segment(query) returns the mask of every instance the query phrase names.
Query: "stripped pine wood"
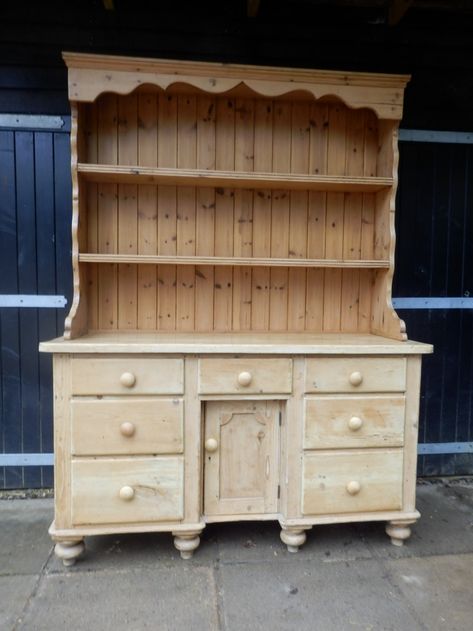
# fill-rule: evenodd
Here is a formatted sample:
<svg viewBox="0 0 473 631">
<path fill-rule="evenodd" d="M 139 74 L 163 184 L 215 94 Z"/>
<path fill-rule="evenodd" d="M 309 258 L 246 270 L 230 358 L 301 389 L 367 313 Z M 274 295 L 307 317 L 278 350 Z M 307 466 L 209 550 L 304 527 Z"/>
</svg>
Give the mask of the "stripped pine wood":
<svg viewBox="0 0 473 631">
<path fill-rule="evenodd" d="M 117 200 L 117 184 L 99 184 L 98 189 L 98 247 L 100 252 L 109 253 L 117 253 L 118 241 Z M 102 97 L 98 104 L 98 159 L 104 163 L 116 164 L 118 156 L 117 121 L 118 114 L 117 107 L 117 99 L 115 95 L 107 94 Z M 118 309 L 117 296 L 118 284 L 117 265 L 100 265 L 98 274 L 99 314 L 99 329 L 116 329 L 118 324 Z"/>
<path fill-rule="evenodd" d="M 275 103 L 273 121 L 273 172 L 290 172 L 290 158 L 292 115 L 292 106 L 290 102 L 283 101 Z M 289 223 L 290 195 L 287 191 L 279 190 L 272 193 L 271 246 L 271 256 L 287 257 L 289 250 Z M 270 331 L 287 330 L 288 292 L 288 269 L 271 269 L 270 300 Z"/>
<path fill-rule="evenodd" d="M 98 252 L 98 185 L 93 183 L 89 183 L 86 188 L 87 224 L 87 251 L 92 252 Z M 85 152 L 85 156 L 88 162 L 95 163 L 98 159 L 98 141 L 97 118 L 97 107 L 89 107 L 83 111 L 84 119 L 84 130 L 86 142 Z M 97 266 L 91 265 L 88 274 L 88 325 L 90 329 L 95 330 L 99 328 L 98 280 L 99 271 Z"/>
<path fill-rule="evenodd" d="M 346 124 L 346 110 L 341 105 L 329 105 L 329 132 L 327 162 L 327 168 L 330 173 L 345 174 Z M 327 193 L 326 231 L 325 254 L 328 258 L 338 258 L 342 256 L 343 248 L 344 195 L 340 193 Z M 339 331 L 341 324 L 341 271 L 329 269 L 325 271 L 324 298 L 324 315 L 323 330 L 329 332 Z"/>
<path fill-rule="evenodd" d="M 235 170 L 253 171 L 254 167 L 254 104 L 252 100 L 237 99 L 235 113 Z M 234 190 L 234 225 L 233 229 L 234 239 L 234 256 L 252 256 L 253 252 L 253 191 L 245 190 Z M 235 267 L 233 271 L 233 330 L 249 330 L 251 326 L 251 297 L 252 291 L 251 278 L 251 268 L 247 267 L 241 268 Z"/>
<path fill-rule="evenodd" d="M 309 170 L 309 155 L 310 133 L 309 116 L 310 112 L 308 103 L 302 102 L 294 102 L 292 109 L 291 158 L 291 172 L 307 174 Z M 289 241 L 289 257 L 300 258 L 307 258 L 307 252 L 308 191 L 299 192 L 292 191 L 290 199 Z M 289 268 L 288 273 L 288 330 L 295 331 L 301 331 L 305 330 L 306 290 L 307 273 L 305 269 Z"/>
<path fill-rule="evenodd" d="M 158 166 L 177 167 L 177 98 L 171 95 L 159 95 L 158 116 Z M 159 186 L 158 191 L 158 254 L 176 255 L 177 227 L 177 199 L 176 186 Z M 158 267 L 157 284 L 158 316 L 158 329 L 167 330 L 176 330 L 176 267 L 172 265 L 161 265 Z"/>
<path fill-rule="evenodd" d="M 136 254 L 138 249 L 137 226 L 137 186 L 128 184 L 118 184 L 118 253 Z M 118 99 L 118 160 L 121 164 L 137 163 L 137 96 L 133 94 Z M 125 264 L 118 266 L 118 329 L 137 329 L 137 266 Z"/>
<path fill-rule="evenodd" d="M 231 99 L 218 99 L 216 108 L 217 112 L 216 129 L 216 169 L 234 169 L 235 163 L 235 137 L 230 131 L 234 129 L 235 121 L 235 101 Z M 233 226 L 234 208 L 234 192 L 230 189 L 216 188 L 215 242 L 215 256 L 233 256 L 233 232 L 228 229 L 229 224 Z M 215 269 L 214 314 L 214 329 L 218 331 L 227 331 L 232 329 L 233 301 L 233 277 L 232 268 L 228 266 Z"/>
<path fill-rule="evenodd" d="M 255 104 L 254 149 L 254 171 L 267 172 L 272 171 L 273 133 L 273 102 L 269 101 L 257 100 Z M 267 189 L 255 190 L 253 200 L 253 257 L 269 257 L 271 253 L 271 191 Z M 252 293 L 251 297 L 252 313 L 251 330 L 268 331 L 270 326 L 270 267 L 255 267 L 252 271 Z"/>
<path fill-rule="evenodd" d="M 178 96 L 177 152 L 177 166 L 195 168 L 196 164 L 197 136 L 196 123 L 196 96 Z M 196 189 L 192 187 L 177 187 L 177 255 L 191 255 L 195 254 Z M 190 331 L 194 329 L 195 303 L 195 268 L 186 267 L 177 267 L 176 285 L 176 325 L 178 330 L 186 330 Z"/>
<path fill-rule="evenodd" d="M 138 99 L 138 164 L 144 166 L 155 166 L 157 162 L 158 132 L 157 134 L 158 112 L 157 107 L 158 103 L 157 94 L 139 94 Z M 156 254 L 158 250 L 157 213 L 157 187 L 153 185 L 138 186 L 138 251 L 139 255 L 148 254 Z M 156 268 L 144 266 L 138 266 L 137 291 L 137 328 L 155 330 L 157 326 L 157 292 L 156 283 L 157 279 Z"/>
<path fill-rule="evenodd" d="M 317 175 L 327 173 L 328 134 L 328 106 L 311 104 L 310 109 L 310 118 L 309 173 Z M 327 197 L 326 193 L 310 192 L 308 202 L 308 221 L 307 256 L 313 258 L 325 258 L 326 203 Z M 324 295 L 324 287 L 325 271 L 320 269 L 308 269 L 307 274 L 306 301 L 306 330 L 317 331 L 323 331 Z"/>
<path fill-rule="evenodd" d="M 200 96 L 197 101 L 197 168 L 202 169 L 215 169 L 215 150 L 216 100 L 212 97 Z M 196 255 L 213 256 L 215 249 L 215 188 L 198 188 L 197 193 L 196 224 Z M 214 283 L 214 268 L 210 266 L 198 266 L 195 270 L 195 330 L 208 331 L 213 329 L 213 309 L 208 306 L 213 305 Z"/>
<path fill-rule="evenodd" d="M 343 258 L 357 260 L 361 259 L 362 199 L 361 194 L 348 192 L 345 196 L 343 230 Z M 346 129 L 346 174 L 351 175 L 362 175 L 364 158 L 364 123 L 363 112 L 348 110 L 347 114 Z M 358 326 L 359 304 L 360 270 L 342 270 L 341 330 L 347 332 L 357 331 Z"/>
</svg>

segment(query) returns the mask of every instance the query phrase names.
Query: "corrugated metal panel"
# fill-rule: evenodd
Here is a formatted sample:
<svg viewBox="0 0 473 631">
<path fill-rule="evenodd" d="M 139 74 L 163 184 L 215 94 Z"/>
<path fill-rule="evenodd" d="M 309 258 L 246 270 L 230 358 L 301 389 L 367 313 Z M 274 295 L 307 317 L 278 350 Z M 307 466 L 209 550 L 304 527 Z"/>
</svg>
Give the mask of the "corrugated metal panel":
<svg viewBox="0 0 473 631">
<path fill-rule="evenodd" d="M 468 297 L 473 295 L 473 146 L 465 144 L 406 143 L 399 145 L 401 150 L 397 226 L 397 248 L 394 296 Z M 399 310 L 399 314 L 406 322 L 409 338 L 434 343 L 435 354 L 424 358 L 420 423 L 420 443 L 470 443 L 473 439 L 473 312 L 469 309 L 433 309 L 429 310 Z M 419 473 L 425 475 L 460 475 L 473 473 L 473 453 L 451 453 L 421 456 L 419 460 Z"/>
<path fill-rule="evenodd" d="M 70 302 L 72 286 L 70 262 L 70 231 L 71 203 L 69 134 L 62 132 L 13 130 L 0 130 L 0 266 L 2 273 L 0 280 L 0 294 L 23 294 L 64 295 Z M 0 309 L 1 377 L 1 400 L 0 445 L 2 453 L 50 453 L 52 449 L 52 382 L 50 357 L 38 353 L 38 341 L 61 335 L 66 308 L 46 309 L 35 308 L 21 309 L 9 307 Z M 31 488 L 52 485 L 52 466 L 12 466 L 0 468 L 0 488 Z"/>
</svg>

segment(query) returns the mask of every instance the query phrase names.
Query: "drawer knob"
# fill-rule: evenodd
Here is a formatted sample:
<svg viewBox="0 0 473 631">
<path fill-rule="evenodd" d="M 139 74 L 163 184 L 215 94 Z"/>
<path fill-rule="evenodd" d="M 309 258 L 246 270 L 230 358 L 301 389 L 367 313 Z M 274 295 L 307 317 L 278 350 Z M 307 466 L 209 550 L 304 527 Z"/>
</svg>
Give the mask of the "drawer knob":
<svg viewBox="0 0 473 631">
<path fill-rule="evenodd" d="M 239 385 L 244 386 L 249 386 L 252 380 L 252 375 L 251 373 L 247 371 L 242 371 L 238 376 L 238 381 Z"/>
<path fill-rule="evenodd" d="M 205 447 L 206 451 L 211 452 L 215 452 L 218 448 L 218 444 L 217 440 L 213 438 L 208 438 L 205 443 Z"/>
<path fill-rule="evenodd" d="M 130 437 L 134 435 L 135 431 L 135 426 L 132 422 L 126 421 L 120 425 L 120 431 L 122 435 L 126 437 Z"/>
<path fill-rule="evenodd" d="M 131 501 L 133 498 L 135 493 L 133 488 L 130 486 L 123 486 L 119 492 L 119 498 L 125 501 Z"/>
<path fill-rule="evenodd" d="M 358 386 L 362 383 L 363 379 L 363 377 L 361 373 L 357 371 L 354 372 L 350 374 L 349 380 L 350 384 L 354 386 Z"/>
<path fill-rule="evenodd" d="M 357 481 L 349 481 L 346 487 L 347 492 L 351 495 L 355 495 L 359 493 L 361 489 L 361 484 Z"/>
<path fill-rule="evenodd" d="M 359 417 L 353 416 L 353 417 L 349 419 L 348 424 L 349 429 L 353 431 L 357 431 L 361 428 L 363 424 L 363 420 Z"/>
<path fill-rule="evenodd" d="M 130 388 L 134 386 L 136 381 L 136 378 L 134 374 L 130 372 L 125 372 L 121 375 L 120 379 L 120 383 L 125 387 L 126 387 Z"/>
</svg>

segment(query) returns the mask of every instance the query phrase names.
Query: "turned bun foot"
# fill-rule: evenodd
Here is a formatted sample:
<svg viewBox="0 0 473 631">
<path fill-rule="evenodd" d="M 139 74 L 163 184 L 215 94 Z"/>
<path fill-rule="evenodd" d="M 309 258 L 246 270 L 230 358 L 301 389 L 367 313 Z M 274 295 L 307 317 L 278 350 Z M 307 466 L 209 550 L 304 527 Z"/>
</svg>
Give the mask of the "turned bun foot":
<svg viewBox="0 0 473 631">
<path fill-rule="evenodd" d="M 85 551 L 85 547 L 83 540 L 79 539 L 80 540 L 57 541 L 54 550 L 57 557 L 63 561 L 64 566 L 69 567 L 75 564 L 78 557 Z"/>
<path fill-rule="evenodd" d="M 392 521 L 388 522 L 385 529 L 387 534 L 391 539 L 392 544 L 399 547 L 404 545 L 404 541 L 408 539 L 411 534 L 411 530 L 410 525 L 414 524 L 415 520 L 413 521 Z"/>
<path fill-rule="evenodd" d="M 293 553 L 298 552 L 300 546 L 304 544 L 306 540 L 306 534 L 304 530 L 294 530 L 282 529 L 280 535 L 282 542 L 287 545 L 288 552 Z"/>
<path fill-rule="evenodd" d="M 195 548 L 196 550 L 200 543 L 200 532 L 195 533 L 174 533 L 174 545 L 177 550 L 179 550 L 182 559 L 190 559 L 193 555 Z"/>
</svg>

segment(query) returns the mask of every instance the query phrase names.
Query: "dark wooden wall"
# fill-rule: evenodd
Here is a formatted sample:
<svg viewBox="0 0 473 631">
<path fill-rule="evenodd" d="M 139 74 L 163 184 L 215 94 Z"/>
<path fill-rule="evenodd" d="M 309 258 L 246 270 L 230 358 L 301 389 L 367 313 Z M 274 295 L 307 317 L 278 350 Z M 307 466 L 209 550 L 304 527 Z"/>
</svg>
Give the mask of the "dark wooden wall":
<svg viewBox="0 0 473 631">
<path fill-rule="evenodd" d="M 412 73 L 406 96 L 403 128 L 473 131 L 473 13 L 411 9 L 398 26 L 388 27 L 384 8 L 345 8 L 324 0 L 263 0 L 257 18 L 247 18 L 245 1 L 183 1 L 167 3 L 139 0 L 115 0 L 116 11 L 107 12 L 100 0 L 2 3 L 0 5 L 0 113 L 69 114 L 65 70 L 61 58 L 61 50 L 335 69 Z M 33 293 L 71 294 L 69 149 L 67 132 L 1 130 L 0 139 L 0 294 Z M 472 146 L 402 143 L 395 296 L 473 296 Z M 0 453 L 51 452 L 52 406 L 50 358 L 36 353 L 38 341 L 61 334 L 65 310 L 39 309 L 0 309 L 1 381 Z M 420 441 L 424 442 L 472 441 L 473 319 L 472 311 L 402 311 L 411 338 L 435 343 L 436 355 L 426 358 L 422 392 Z M 51 467 L 0 467 L 0 488 L 50 486 L 52 478 Z M 420 457 L 420 473 L 428 475 L 473 473 L 473 454 Z"/>
</svg>

